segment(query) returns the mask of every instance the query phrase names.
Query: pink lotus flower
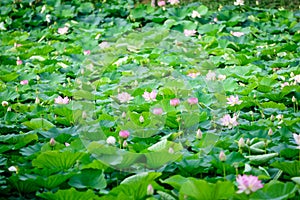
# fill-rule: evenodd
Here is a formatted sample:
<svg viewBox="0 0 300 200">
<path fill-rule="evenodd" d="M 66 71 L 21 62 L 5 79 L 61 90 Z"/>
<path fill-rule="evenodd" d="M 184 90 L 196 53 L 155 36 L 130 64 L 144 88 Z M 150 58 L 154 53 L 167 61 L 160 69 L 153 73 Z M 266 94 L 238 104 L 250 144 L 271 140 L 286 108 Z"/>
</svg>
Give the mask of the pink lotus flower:
<svg viewBox="0 0 300 200">
<path fill-rule="evenodd" d="M 110 44 L 108 42 L 104 41 L 102 42 L 98 45 L 101 49 L 102 49 L 110 47 Z"/>
<path fill-rule="evenodd" d="M 281 120 L 283 120 L 284 116 L 282 114 L 278 114 L 276 117 L 276 119 Z"/>
<path fill-rule="evenodd" d="M 193 10 L 192 13 L 191 17 L 194 18 L 200 18 L 201 16 L 198 11 Z"/>
<path fill-rule="evenodd" d="M 152 113 L 156 115 L 161 115 L 163 113 L 163 109 L 161 108 L 153 108 Z"/>
<path fill-rule="evenodd" d="M 236 96 L 231 95 L 228 99 L 227 97 L 227 102 L 228 100 L 227 104 L 231 105 L 229 106 L 240 105 L 242 102 L 243 101 L 238 99 L 240 98 L 236 95 Z"/>
<path fill-rule="evenodd" d="M 168 0 L 168 1 L 171 5 L 175 5 L 180 3 L 180 1 L 178 0 Z"/>
<path fill-rule="evenodd" d="M 58 28 L 58 33 L 62 35 L 66 34 L 67 33 L 69 28 L 66 26 L 62 28 Z"/>
<path fill-rule="evenodd" d="M 234 3 L 234 5 L 238 6 L 239 4 L 240 6 L 244 5 L 244 0 L 236 0 Z"/>
<path fill-rule="evenodd" d="M 84 52 L 84 55 L 90 55 L 91 51 L 89 50 L 84 50 L 83 54 Z"/>
<path fill-rule="evenodd" d="M 289 86 L 289 83 L 287 82 L 283 82 L 285 83 L 281 84 L 281 89 L 285 87 L 285 86 Z"/>
<path fill-rule="evenodd" d="M 210 69 L 209 71 L 206 75 L 206 80 L 216 80 L 216 73 L 211 71 Z"/>
<path fill-rule="evenodd" d="M 242 193 L 251 194 L 249 193 L 254 192 L 264 187 L 263 186 L 263 185 L 259 179 L 258 181 L 258 177 L 251 175 L 238 175 L 236 179 L 236 180 L 238 184 L 238 189 L 237 193 Z"/>
<path fill-rule="evenodd" d="M 17 47 L 15 48 L 22 46 L 22 44 L 14 43 L 14 47 Z"/>
<path fill-rule="evenodd" d="M 153 90 L 153 91 L 149 93 L 150 92 L 145 91 L 143 95 L 142 95 L 145 100 L 145 101 L 149 102 L 154 101 L 156 101 L 157 91 Z"/>
<path fill-rule="evenodd" d="M 158 3 L 157 3 L 159 7 L 162 7 L 166 5 L 166 2 L 164 1 L 158 1 Z"/>
<path fill-rule="evenodd" d="M 191 105 L 199 104 L 198 103 L 198 98 L 194 97 L 192 97 L 188 99 L 188 103 Z"/>
<path fill-rule="evenodd" d="M 196 34 L 196 30 L 189 30 L 185 29 L 184 31 L 184 35 L 188 37 L 190 36 L 194 36 Z"/>
<path fill-rule="evenodd" d="M 121 130 L 119 133 L 119 136 L 124 139 L 127 139 L 130 135 L 129 131 L 125 130 Z"/>
<path fill-rule="evenodd" d="M 18 59 L 16 62 L 17 65 L 22 65 L 23 62 L 21 62 L 23 61 Z"/>
<path fill-rule="evenodd" d="M 70 146 L 70 144 L 66 142 L 65 141 L 65 145 L 66 147 Z"/>
<path fill-rule="evenodd" d="M 19 84 L 24 85 L 26 85 L 30 82 L 27 80 L 23 80 L 19 82 L 21 83 Z"/>
<path fill-rule="evenodd" d="M 69 98 L 67 97 L 62 98 L 61 96 L 57 96 L 59 97 L 55 98 L 55 103 L 58 104 L 68 104 L 69 102 Z"/>
<path fill-rule="evenodd" d="M 294 84 L 300 83 L 300 74 L 298 75 L 297 75 L 293 77 L 292 76 L 292 80 L 294 80 Z"/>
<path fill-rule="evenodd" d="M 225 80 L 226 79 L 226 75 L 224 75 L 220 74 L 219 76 L 218 74 L 218 80 L 221 81 Z"/>
<path fill-rule="evenodd" d="M 190 73 L 186 76 L 192 77 L 190 78 L 195 78 L 201 74 L 198 72 L 195 73 L 193 72 Z"/>
<path fill-rule="evenodd" d="M 296 144 L 298 145 L 297 149 L 300 149 L 300 134 L 296 135 L 298 134 L 294 133 L 293 136 L 294 139 Z"/>
<path fill-rule="evenodd" d="M 230 122 L 233 128 L 234 127 L 238 125 L 237 119 L 237 115 L 235 114 L 234 114 L 230 121 Z"/>
<path fill-rule="evenodd" d="M 231 32 L 233 31 L 229 32 L 234 36 L 236 37 L 240 37 L 244 35 L 246 33 L 240 32 Z"/>
<path fill-rule="evenodd" d="M 238 125 L 237 118 L 237 116 L 235 115 L 231 118 L 232 117 L 228 114 L 225 115 L 220 119 L 221 123 L 221 125 L 226 126 L 229 128 L 230 128 L 234 127 Z"/>
<path fill-rule="evenodd" d="M 119 93 L 117 96 L 117 99 L 122 103 L 127 103 L 134 98 L 130 95 L 130 94 L 126 92 L 121 92 L 123 93 Z"/>
<path fill-rule="evenodd" d="M 172 99 L 170 101 L 170 105 L 173 106 L 178 106 L 180 104 L 180 100 L 177 98 Z"/>
</svg>

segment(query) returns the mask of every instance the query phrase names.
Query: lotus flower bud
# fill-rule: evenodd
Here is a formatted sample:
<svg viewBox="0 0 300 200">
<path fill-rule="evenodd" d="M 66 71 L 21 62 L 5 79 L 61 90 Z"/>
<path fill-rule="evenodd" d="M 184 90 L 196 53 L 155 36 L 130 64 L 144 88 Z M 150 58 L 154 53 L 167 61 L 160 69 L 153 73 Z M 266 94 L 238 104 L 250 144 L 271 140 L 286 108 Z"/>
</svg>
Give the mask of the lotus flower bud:
<svg viewBox="0 0 300 200">
<path fill-rule="evenodd" d="M 126 148 L 128 145 L 127 141 L 125 140 L 124 139 L 122 146 L 123 144 L 123 148 Z"/>
<path fill-rule="evenodd" d="M 152 185 L 150 183 L 147 187 L 147 195 L 148 195 L 150 196 L 154 194 L 154 190 Z"/>
<path fill-rule="evenodd" d="M 238 142 L 238 144 L 239 148 L 243 148 L 245 146 L 245 142 L 244 138 L 240 138 Z"/>
<path fill-rule="evenodd" d="M 53 146 L 51 147 L 55 146 L 56 142 L 54 138 L 51 138 L 49 142 L 50 146 Z"/>
<path fill-rule="evenodd" d="M 110 136 L 106 139 L 106 143 L 110 145 L 115 145 L 116 141 L 116 138 L 114 136 Z"/>
<path fill-rule="evenodd" d="M 36 104 L 40 104 L 40 99 L 37 97 L 36 96 L 35 103 Z"/>
<path fill-rule="evenodd" d="M 8 169 L 8 171 L 12 172 L 16 172 L 17 173 L 18 171 L 17 167 L 13 166 L 10 166 Z"/>
<path fill-rule="evenodd" d="M 226 160 L 226 156 L 224 152 L 225 151 L 221 151 L 219 155 L 219 158 L 221 162 L 225 162 Z"/>
<path fill-rule="evenodd" d="M 17 65 L 22 65 L 23 62 L 21 62 L 23 61 L 18 59 L 16 62 Z"/>
<path fill-rule="evenodd" d="M 144 121 L 144 117 L 141 115 L 139 118 L 140 123 L 143 123 Z"/>
<path fill-rule="evenodd" d="M 198 98 L 194 97 L 192 97 L 188 99 L 188 103 L 191 105 L 199 104 L 198 103 Z"/>
<path fill-rule="evenodd" d="M 87 114 L 86 111 L 83 111 L 82 114 L 82 119 L 86 119 L 87 118 Z"/>
<path fill-rule="evenodd" d="M 174 150 L 171 146 L 168 151 L 171 155 L 172 154 L 174 153 Z"/>
<path fill-rule="evenodd" d="M 270 128 L 268 131 L 268 135 L 270 136 L 273 135 L 273 130 Z"/>
<path fill-rule="evenodd" d="M 202 139 L 203 135 L 202 131 L 199 129 L 198 128 L 196 135 L 197 140 L 198 139 Z"/>
</svg>

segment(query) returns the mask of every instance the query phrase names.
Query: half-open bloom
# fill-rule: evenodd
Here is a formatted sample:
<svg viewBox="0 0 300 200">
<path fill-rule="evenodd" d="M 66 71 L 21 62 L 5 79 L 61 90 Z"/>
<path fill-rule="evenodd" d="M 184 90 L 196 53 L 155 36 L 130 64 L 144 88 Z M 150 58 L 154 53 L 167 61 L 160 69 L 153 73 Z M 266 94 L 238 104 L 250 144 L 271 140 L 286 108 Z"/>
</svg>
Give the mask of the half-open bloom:
<svg viewBox="0 0 300 200">
<path fill-rule="evenodd" d="M 216 80 L 216 73 L 211 71 L 210 69 L 209 71 L 206 75 L 206 80 Z"/>
<path fill-rule="evenodd" d="M 159 7 L 162 7 L 166 5 L 166 2 L 164 1 L 158 1 L 158 3 L 157 3 Z"/>
<path fill-rule="evenodd" d="M 180 1 L 178 0 L 168 0 L 168 1 L 171 5 L 175 5 L 180 3 Z"/>
<path fill-rule="evenodd" d="M 177 98 L 172 99 L 170 101 L 170 105 L 173 106 L 178 106 L 180 104 L 180 100 Z"/>
<path fill-rule="evenodd" d="M 59 97 L 55 98 L 55 103 L 58 104 L 68 104 L 69 102 L 69 98 L 67 97 L 62 98 L 61 96 L 57 96 Z"/>
<path fill-rule="evenodd" d="M 186 37 L 190 36 L 194 36 L 196 34 L 196 30 L 189 30 L 185 29 L 184 32 L 185 36 L 188 36 Z"/>
<path fill-rule="evenodd" d="M 149 102 L 154 101 L 156 101 L 157 91 L 154 90 L 150 92 L 150 93 L 146 91 L 145 91 L 143 95 L 142 95 L 145 100 L 145 101 Z"/>
<path fill-rule="evenodd" d="M 62 28 L 58 28 L 58 33 L 62 35 L 67 33 L 69 28 L 66 26 Z"/>
<path fill-rule="evenodd" d="M 227 98 L 227 104 L 231 105 L 229 106 L 240 105 L 242 102 L 243 101 L 238 99 L 240 98 L 236 95 L 236 96 L 231 95 L 231 96 Z"/>
<path fill-rule="evenodd" d="M 26 85 L 30 82 L 27 80 L 23 80 L 19 82 L 21 83 L 19 84 L 24 85 Z"/>
<path fill-rule="evenodd" d="M 236 0 L 234 3 L 234 5 L 238 6 L 239 4 L 240 6 L 244 5 L 244 0 Z"/>
<path fill-rule="evenodd" d="M 134 98 L 130 95 L 130 94 L 126 92 L 121 92 L 123 93 L 119 93 L 117 96 L 117 99 L 122 103 L 127 103 Z"/>
<path fill-rule="evenodd" d="M 130 135 L 129 131 L 127 130 L 122 130 L 119 132 L 119 136 L 124 139 L 127 139 Z"/>
<path fill-rule="evenodd" d="M 237 118 L 237 116 L 235 115 L 231 118 L 232 117 L 228 114 L 226 114 L 220 119 L 221 125 L 226 126 L 229 128 L 232 128 L 238 125 Z"/>
<path fill-rule="evenodd" d="M 161 115 L 163 113 L 163 109 L 161 108 L 153 108 L 152 113 L 156 115 Z"/>
<path fill-rule="evenodd" d="M 192 18 L 200 18 L 201 16 L 198 11 L 193 10 L 192 13 L 191 17 L 192 15 Z"/>
<path fill-rule="evenodd" d="M 246 33 L 240 32 L 231 32 L 232 35 L 236 37 L 240 37 L 244 35 Z"/>
</svg>

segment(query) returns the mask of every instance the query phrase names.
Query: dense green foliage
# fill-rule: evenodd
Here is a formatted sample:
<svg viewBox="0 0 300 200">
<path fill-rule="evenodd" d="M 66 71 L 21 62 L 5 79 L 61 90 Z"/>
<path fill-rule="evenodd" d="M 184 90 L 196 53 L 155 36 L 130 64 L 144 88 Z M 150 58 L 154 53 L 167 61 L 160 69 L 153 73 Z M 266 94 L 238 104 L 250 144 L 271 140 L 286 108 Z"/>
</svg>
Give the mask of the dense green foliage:
<svg viewBox="0 0 300 200">
<path fill-rule="evenodd" d="M 273 9 L 284 8 L 290 10 L 299 10 L 300 2 L 297 0 L 292 0 L 288 1 L 282 0 L 244 0 L 245 5 L 251 6 L 254 7 L 264 8 L 268 9 L 273 8 Z M 233 0 L 213 0 L 215 1 L 207 0 L 183 0 L 182 2 L 188 3 L 195 2 L 200 2 L 209 7 L 213 9 L 215 9 L 219 7 L 221 5 L 228 5 L 232 4 Z"/>
<path fill-rule="evenodd" d="M 154 8 L 144 4 L 135 5 L 133 1 L 87 1 L 81 0 L 65 1 L 49 0 L 41 1 L 25 0 L 21 1 L 1 0 L 0 7 L 0 126 L 0 197 L 4 199 L 51 199 L 56 200 L 75 199 L 200 199 L 297 199 L 300 194 L 300 140 L 297 135 L 300 131 L 299 101 L 300 97 L 300 11 L 295 11 L 228 5 L 216 12 L 198 2 L 182 5 L 169 5 Z M 237 193 L 239 184 L 236 180 L 239 174 L 253 175 L 261 181 L 263 188 L 247 193 Z M 157 94 L 149 96 L 154 90 Z"/>
</svg>

